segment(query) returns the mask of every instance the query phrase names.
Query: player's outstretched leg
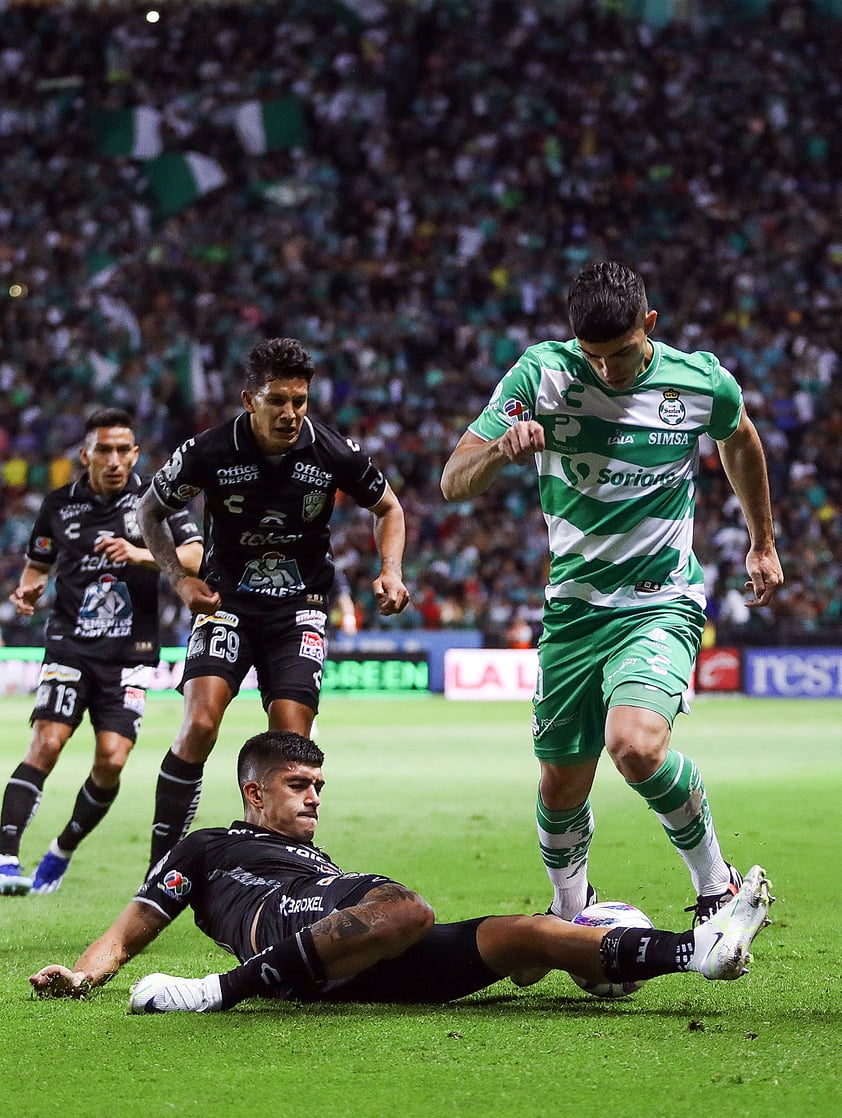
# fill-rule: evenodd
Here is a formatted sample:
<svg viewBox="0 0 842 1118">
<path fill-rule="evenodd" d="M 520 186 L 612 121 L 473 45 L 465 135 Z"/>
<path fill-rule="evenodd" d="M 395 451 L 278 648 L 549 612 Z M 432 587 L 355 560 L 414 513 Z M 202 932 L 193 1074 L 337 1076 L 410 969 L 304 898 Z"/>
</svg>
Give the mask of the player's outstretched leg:
<svg viewBox="0 0 842 1118">
<path fill-rule="evenodd" d="M 198 1012 L 214 1012 L 222 1009 L 222 999 L 219 974 L 212 974 L 203 979 L 185 978 L 159 973 L 153 973 L 138 980 L 131 989 L 129 1005 L 131 1013 Z"/>
<path fill-rule="evenodd" d="M 696 971 L 708 979 L 732 980 L 740 977 L 747 971 L 750 960 L 750 948 L 757 933 L 769 923 L 768 910 L 774 899 L 770 894 L 770 884 L 762 867 L 756 864 L 749 870 L 737 894 L 708 919 L 694 929 L 694 951 L 687 968 Z"/>
</svg>

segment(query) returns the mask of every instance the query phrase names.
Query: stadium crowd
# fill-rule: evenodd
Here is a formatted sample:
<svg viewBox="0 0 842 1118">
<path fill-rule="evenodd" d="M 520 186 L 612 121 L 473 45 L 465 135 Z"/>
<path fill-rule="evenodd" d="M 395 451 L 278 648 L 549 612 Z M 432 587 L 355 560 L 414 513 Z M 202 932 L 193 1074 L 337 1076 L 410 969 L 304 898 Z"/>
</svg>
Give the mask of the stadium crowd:
<svg viewBox="0 0 842 1118">
<path fill-rule="evenodd" d="M 711 349 L 740 381 L 767 452 L 785 586 L 772 610 L 750 616 L 743 602 L 745 530 L 712 445 L 703 452 L 696 548 L 707 572 L 711 623 L 752 639 L 825 638 L 842 630 L 842 474 L 837 461 L 842 428 L 839 345 L 842 310 L 842 76 L 842 25 L 811 3 L 776 2 L 743 23 L 728 1 L 705 4 L 705 18 L 653 27 L 622 17 L 620 4 L 431 0 L 416 4 L 288 2 L 242 6 L 166 5 L 152 24 L 139 7 L 8 6 L 0 14 L 0 148 L 5 169 L 0 186 L 0 630 L 6 644 L 38 643 L 42 610 L 30 624 L 8 605 L 40 499 L 72 475 L 86 414 L 94 404 L 132 408 L 144 472 L 153 471 L 179 442 L 238 408 L 241 363 L 253 343 L 273 335 L 298 336 L 318 361 L 312 409 L 358 439 L 388 473 L 406 510 L 409 535 L 404 573 L 415 602 L 392 626 L 480 628 L 493 643 L 528 643 L 540 624 L 547 538 L 531 471 L 507 470 L 504 483 L 466 507 L 445 504 L 438 490 L 442 464 L 509 364 L 533 341 L 568 337 L 564 295 L 571 277 L 591 258 L 624 258 L 641 271 L 658 318 L 657 337 L 685 349 Z M 339 510 L 333 537 L 365 628 L 380 624 L 371 596 L 373 554 L 369 518 L 354 508 Z M 217 176 L 191 203 L 155 190 L 156 158 L 198 152 Z M 155 144 L 121 154 L 103 141 L 102 122 L 139 107 L 154 110 Z M 285 127 L 261 152 L 238 131 L 240 107 L 254 101 L 285 108 Z M 167 598 L 164 644 L 185 641 L 185 619 Z"/>
</svg>

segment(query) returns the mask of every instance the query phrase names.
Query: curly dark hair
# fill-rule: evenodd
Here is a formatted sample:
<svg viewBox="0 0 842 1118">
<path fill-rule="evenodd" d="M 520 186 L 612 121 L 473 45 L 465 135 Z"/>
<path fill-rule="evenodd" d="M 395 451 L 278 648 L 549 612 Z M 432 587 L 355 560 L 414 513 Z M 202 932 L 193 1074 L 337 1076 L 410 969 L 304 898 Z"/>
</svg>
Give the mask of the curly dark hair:
<svg viewBox="0 0 842 1118">
<path fill-rule="evenodd" d="M 272 338 L 256 344 L 249 353 L 244 386 L 246 390 L 254 391 L 276 379 L 300 378 L 310 383 L 315 371 L 312 357 L 299 341 L 293 338 Z"/>
</svg>

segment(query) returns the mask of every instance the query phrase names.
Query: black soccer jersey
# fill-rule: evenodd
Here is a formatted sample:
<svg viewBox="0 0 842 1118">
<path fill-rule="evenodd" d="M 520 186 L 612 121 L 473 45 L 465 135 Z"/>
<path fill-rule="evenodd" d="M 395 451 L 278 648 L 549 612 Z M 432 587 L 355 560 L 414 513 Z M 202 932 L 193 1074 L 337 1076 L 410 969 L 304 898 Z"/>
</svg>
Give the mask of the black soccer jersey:
<svg viewBox="0 0 842 1118">
<path fill-rule="evenodd" d="M 26 556 L 34 562 L 54 567 L 56 598 L 46 624 L 46 642 L 49 656 L 107 661 L 127 665 L 157 663 L 159 652 L 159 572 L 126 562 L 113 562 L 93 548 L 101 540 L 109 536 L 122 538 L 141 548 L 144 544 L 136 518 L 136 506 L 149 484 L 133 473 L 123 491 L 111 500 L 104 500 L 90 489 L 86 473 L 80 480 L 47 494 L 35 519 Z M 181 511 L 167 519 L 177 546 L 200 539 L 202 534 L 188 512 Z"/>
<path fill-rule="evenodd" d="M 280 599 L 297 595 L 330 593 L 335 570 L 329 553 L 329 523 L 339 488 L 365 509 L 376 505 L 386 494 L 387 480 L 358 445 L 322 422 L 306 417 L 297 444 L 283 455 L 268 457 L 260 452 L 252 433 L 248 415 L 243 412 L 234 419 L 206 431 L 181 445 L 153 478 L 153 488 L 160 502 L 169 509 L 181 509 L 202 490 L 205 498 L 205 549 L 202 575 L 211 587 L 220 591 L 254 593 Z"/>
<path fill-rule="evenodd" d="M 321 906 L 317 887 L 327 888 L 344 874 L 325 853 L 311 844 L 294 842 L 283 835 L 237 820 L 228 828 L 205 828 L 188 834 L 156 865 L 134 898 L 153 905 L 171 920 L 191 906 L 197 927 L 242 961 L 254 955 L 255 915 L 271 896 L 284 913 L 303 918 L 302 924 L 308 924 L 327 914 L 332 906 Z"/>
</svg>

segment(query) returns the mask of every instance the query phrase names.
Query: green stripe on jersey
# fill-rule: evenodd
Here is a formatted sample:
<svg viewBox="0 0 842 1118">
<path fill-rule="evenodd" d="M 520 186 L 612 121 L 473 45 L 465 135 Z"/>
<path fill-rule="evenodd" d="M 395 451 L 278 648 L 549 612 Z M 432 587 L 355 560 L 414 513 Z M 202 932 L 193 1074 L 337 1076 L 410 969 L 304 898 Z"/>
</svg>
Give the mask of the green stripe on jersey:
<svg viewBox="0 0 842 1118">
<path fill-rule="evenodd" d="M 738 384 L 711 353 L 688 354 L 656 342 L 649 366 L 638 378 L 632 392 L 613 392 L 599 380 L 575 342 L 542 342 L 528 349 L 497 386 L 491 400 L 470 429 L 485 440 L 499 437 L 518 418 L 535 418 L 544 428 L 547 449 L 536 457 L 541 505 L 547 522 L 551 560 L 548 598 L 574 598 L 597 605 L 628 606 L 668 601 L 684 595 L 704 606 L 702 570 L 691 552 L 699 435 L 705 433 L 720 441 L 732 435 L 738 424 L 743 400 Z"/>
</svg>

